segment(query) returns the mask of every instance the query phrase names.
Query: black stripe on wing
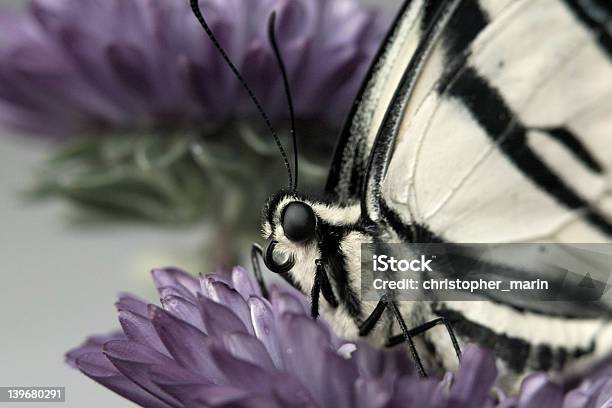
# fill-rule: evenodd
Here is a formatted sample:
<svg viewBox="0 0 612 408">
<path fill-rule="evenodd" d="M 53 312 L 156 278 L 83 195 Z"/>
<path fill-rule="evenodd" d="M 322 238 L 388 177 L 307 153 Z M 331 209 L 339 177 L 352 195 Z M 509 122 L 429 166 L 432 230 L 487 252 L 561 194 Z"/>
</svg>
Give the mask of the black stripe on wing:
<svg viewBox="0 0 612 408">
<path fill-rule="evenodd" d="M 594 172 L 599 174 L 603 174 L 604 170 L 602 166 L 575 134 L 565 127 L 556 127 L 558 128 L 542 129 L 537 129 L 548 134 L 551 137 L 561 143 L 579 160 L 587 167 Z"/>
<path fill-rule="evenodd" d="M 577 18 L 596 35 L 596 39 L 600 46 L 608 55 L 612 57 L 612 2 L 609 0 L 564 0 L 564 2 Z"/>
<path fill-rule="evenodd" d="M 610 221 L 575 191 L 544 162 L 527 144 L 527 128 L 519 122 L 517 117 L 506 104 L 499 92 L 472 68 L 466 68 L 459 79 L 452 84 L 448 90 L 449 94 L 461 100 L 496 145 L 517 168 L 535 184 L 569 209 L 585 211 L 583 218 L 603 233 L 612 237 L 612 225 Z M 570 149 L 579 159 L 581 154 Z"/>
<path fill-rule="evenodd" d="M 595 349 L 596 345 L 594 340 L 587 345 L 571 349 L 564 347 L 554 347 L 548 344 L 531 344 L 527 340 L 496 332 L 490 328 L 467 319 L 461 312 L 443 307 L 437 307 L 433 305 L 433 310 L 435 314 L 448 319 L 459 336 L 495 351 L 497 357 L 506 362 L 511 370 L 519 373 L 525 371 L 526 368 L 539 371 L 552 369 L 561 370 L 569 360 L 579 358 L 592 353 Z M 496 317 L 490 316 L 491 320 Z"/>
<path fill-rule="evenodd" d="M 485 28 L 489 21 L 487 16 L 476 1 L 464 1 L 458 7 L 448 25 L 442 38 L 448 61 L 452 61 L 453 58 L 462 54 L 466 51 L 471 43 L 481 31 Z"/>
</svg>

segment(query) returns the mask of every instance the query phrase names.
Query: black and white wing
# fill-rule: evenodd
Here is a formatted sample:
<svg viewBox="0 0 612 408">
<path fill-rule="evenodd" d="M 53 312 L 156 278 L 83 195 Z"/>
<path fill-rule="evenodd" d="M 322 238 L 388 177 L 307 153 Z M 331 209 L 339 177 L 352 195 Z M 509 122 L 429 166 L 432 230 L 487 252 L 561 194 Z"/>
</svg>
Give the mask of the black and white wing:
<svg viewBox="0 0 612 408">
<path fill-rule="evenodd" d="M 407 3 L 358 100 L 341 139 L 327 189 L 341 199 L 361 196 L 363 213 L 370 221 L 388 223 L 405 242 L 424 238 L 463 243 L 558 242 L 563 243 L 612 242 L 612 16 L 612 3 L 606 0 L 451 0 L 422 3 Z M 449 318 L 460 319 L 461 332 L 475 334 L 486 343 L 500 345 L 499 352 L 513 370 L 560 368 L 563 355 L 595 352 L 591 343 L 603 324 L 574 305 L 572 320 L 548 312 L 514 307 L 493 295 L 493 302 L 448 302 L 442 305 Z"/>
<path fill-rule="evenodd" d="M 405 1 L 377 55 L 356 98 L 343 131 L 338 140 L 326 187 L 327 193 L 342 201 L 362 198 L 363 184 L 371 150 L 388 108 L 400 83 L 414 56 L 432 24 L 440 13 L 447 7 L 444 1 L 413 0 Z"/>
<path fill-rule="evenodd" d="M 612 238 L 612 196 L 610 168 L 612 164 L 612 5 L 606 1 L 523 0 L 508 2 L 457 2 L 448 6 L 453 9 L 442 27 L 433 31 L 424 46 L 424 62 L 401 83 L 373 147 L 364 204 L 370 218 L 392 221 L 399 234 L 411 232 L 402 228 L 416 225 L 441 241 L 467 243 L 553 242 L 568 243 L 610 242 Z M 569 356 L 581 356 L 609 352 L 610 325 L 588 313 L 583 303 L 538 302 L 519 308 L 511 300 L 495 298 L 500 293 L 492 292 L 489 297 L 494 302 L 442 302 L 437 313 L 455 320 L 459 334 L 493 345 L 511 370 L 562 368 Z M 461 24 L 469 14 L 471 23 Z M 537 267 L 530 272 L 538 278 Z"/>
<path fill-rule="evenodd" d="M 369 181 L 373 187 L 367 204 L 373 218 L 378 217 L 382 201 L 407 224 L 415 223 L 424 227 L 443 240 L 457 242 L 609 242 L 612 237 L 612 178 L 610 172 L 612 161 L 612 4 L 606 1 L 521 0 L 509 2 L 491 2 L 497 9 L 486 9 L 487 2 L 466 1 L 458 3 L 444 28 L 440 29 L 417 76 L 416 85 L 410 85 L 408 101 L 393 101 L 403 105 L 402 115 L 388 115 L 374 153 L 385 157 L 385 166 L 374 164 Z M 456 29 L 469 12 L 471 32 L 458 44 Z"/>
</svg>

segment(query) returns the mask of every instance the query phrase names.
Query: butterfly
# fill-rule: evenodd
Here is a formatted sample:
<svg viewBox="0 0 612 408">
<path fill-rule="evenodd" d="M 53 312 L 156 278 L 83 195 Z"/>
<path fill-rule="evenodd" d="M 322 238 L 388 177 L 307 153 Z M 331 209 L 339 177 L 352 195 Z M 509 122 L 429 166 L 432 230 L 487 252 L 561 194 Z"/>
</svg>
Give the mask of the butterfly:
<svg viewBox="0 0 612 408">
<path fill-rule="evenodd" d="M 365 337 L 380 345 L 406 344 L 418 370 L 424 376 L 429 368 L 455 369 L 464 343 L 476 342 L 495 351 L 504 381 L 512 387 L 525 373 L 536 370 L 568 372 L 583 361 L 595 361 L 609 351 L 612 337 L 609 308 L 605 304 L 587 307 L 580 303 L 517 306 L 494 295 L 480 301 L 401 302 L 384 293 L 378 301 L 364 300 L 360 295 L 362 244 L 407 243 L 608 243 L 612 238 L 612 58 L 612 4 L 605 0 L 455 0 L 439 1 L 413 0 L 404 3 L 360 90 L 338 142 L 322 200 L 299 194 L 296 181 L 269 199 L 263 213 L 264 248 L 254 246 L 253 258 L 262 257 L 266 266 L 310 297 L 313 317 L 324 316 L 337 333 L 347 338 Z M 206 29 L 206 24 L 195 0 L 191 4 Z M 526 266 L 525 272 L 538 277 L 538 268 Z M 256 262 L 257 279 L 264 282 Z"/>
</svg>

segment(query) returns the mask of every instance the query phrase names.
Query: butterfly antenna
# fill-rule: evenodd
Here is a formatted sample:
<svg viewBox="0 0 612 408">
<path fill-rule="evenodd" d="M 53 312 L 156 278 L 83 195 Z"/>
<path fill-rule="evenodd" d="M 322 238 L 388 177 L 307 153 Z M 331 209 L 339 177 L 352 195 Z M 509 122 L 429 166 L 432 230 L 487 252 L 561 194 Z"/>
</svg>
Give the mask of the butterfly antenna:
<svg viewBox="0 0 612 408">
<path fill-rule="evenodd" d="M 294 158 L 294 168 L 295 176 L 293 189 L 298 190 L 298 155 L 297 140 L 293 99 L 291 93 L 287 72 L 276 38 L 276 11 L 273 11 L 269 19 L 268 29 L 268 33 L 274 54 L 277 60 L 283 79 L 284 87 L 289 109 L 291 125 L 291 134 L 293 146 Z"/>
<path fill-rule="evenodd" d="M 283 159 L 286 168 L 288 173 L 289 183 L 289 188 L 294 188 L 296 184 L 293 183 L 293 178 L 290 164 L 286 153 L 281 143 L 277 132 L 273 126 L 269 118 L 263 109 L 259 101 L 223 48 L 220 44 L 204 17 L 199 6 L 199 0 L 190 0 L 191 9 L 211 41 L 242 86 L 246 91 L 262 117 L 274 139 Z"/>
</svg>

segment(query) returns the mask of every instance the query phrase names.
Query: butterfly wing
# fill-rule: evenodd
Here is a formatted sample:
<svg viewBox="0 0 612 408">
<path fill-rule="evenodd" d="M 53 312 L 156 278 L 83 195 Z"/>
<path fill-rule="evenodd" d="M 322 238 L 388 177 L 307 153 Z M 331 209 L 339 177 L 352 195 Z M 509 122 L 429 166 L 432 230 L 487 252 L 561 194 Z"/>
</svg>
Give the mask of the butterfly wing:
<svg viewBox="0 0 612 408">
<path fill-rule="evenodd" d="M 465 243 L 556 242 L 560 243 L 609 242 L 612 238 L 612 204 L 610 167 L 612 163 L 612 5 L 604 0 L 487 1 L 444 1 L 414 50 L 391 97 L 381 100 L 388 104 L 381 122 L 371 120 L 365 129 L 353 124 L 364 141 L 359 147 L 369 156 L 361 191 L 363 214 L 372 221 L 386 223 L 405 241 L 433 240 Z M 512 298 L 502 299 L 496 291 L 485 296 L 493 302 L 441 302 L 439 314 L 459 321 L 460 330 L 495 346 L 498 353 L 514 370 L 559 368 L 568 354 L 593 353 L 592 340 L 602 331 L 601 321 L 592 319 L 594 308 L 583 308 L 581 303 L 560 305 L 549 302 L 514 306 Z M 506 264 L 495 270 L 500 279 L 512 279 L 515 272 Z M 517 272 L 538 276 L 538 271 L 528 265 Z M 598 311 L 610 310 L 603 306 Z"/>
<path fill-rule="evenodd" d="M 545 0 L 513 2 L 500 9 L 493 19 L 483 12 L 482 28 L 464 49 L 448 52 L 443 35 L 420 74 L 424 78 L 436 76 L 433 86 L 426 82 L 423 92 L 413 91 L 413 98 L 396 124 L 387 172 L 372 171 L 371 184 L 380 181 L 381 194 L 368 200 L 375 217 L 381 200 L 407 224 L 417 223 L 444 240 L 458 242 L 608 242 L 612 235 L 612 205 L 610 168 L 612 162 L 612 111 L 611 15 L 609 3 Z"/>
<path fill-rule="evenodd" d="M 367 74 L 361 89 L 356 98 L 343 131 L 339 137 L 329 174 L 326 189 L 327 193 L 342 201 L 362 198 L 363 185 L 371 150 L 386 113 L 397 88 L 420 45 L 439 15 L 445 12 L 451 2 L 445 0 L 432 2 L 425 0 L 405 1 L 401 8 Z"/>
</svg>

